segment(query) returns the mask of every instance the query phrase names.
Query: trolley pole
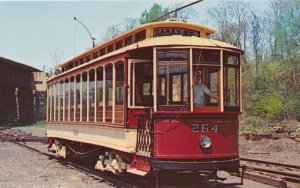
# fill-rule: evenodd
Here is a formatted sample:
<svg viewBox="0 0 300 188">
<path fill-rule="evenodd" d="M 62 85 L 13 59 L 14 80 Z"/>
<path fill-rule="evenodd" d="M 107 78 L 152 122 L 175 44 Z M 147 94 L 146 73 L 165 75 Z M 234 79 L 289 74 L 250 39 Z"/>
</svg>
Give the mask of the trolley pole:
<svg viewBox="0 0 300 188">
<path fill-rule="evenodd" d="M 74 20 L 77 21 L 85 28 L 89 35 L 91 40 L 92 40 L 92 46 L 94 49 L 95 45 L 95 41 L 97 39 L 93 37 L 87 27 L 79 20 L 75 17 L 74 16 Z"/>
</svg>

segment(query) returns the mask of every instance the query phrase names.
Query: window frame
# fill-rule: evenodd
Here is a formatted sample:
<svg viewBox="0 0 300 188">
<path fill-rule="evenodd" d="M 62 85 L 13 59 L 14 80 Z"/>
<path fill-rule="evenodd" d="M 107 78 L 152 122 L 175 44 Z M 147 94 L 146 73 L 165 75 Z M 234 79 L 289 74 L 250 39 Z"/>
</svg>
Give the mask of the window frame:
<svg viewBox="0 0 300 188">
<path fill-rule="evenodd" d="M 240 52 L 236 51 L 229 50 L 227 49 L 223 49 L 223 58 L 222 56 L 223 64 L 223 87 L 222 89 L 224 93 L 223 101 L 224 105 L 224 112 L 242 112 L 242 100 L 241 95 L 242 97 L 241 78 L 241 66 L 242 56 Z M 226 76 L 226 68 L 234 68 L 235 70 L 236 76 L 235 74 L 236 92 L 236 101 L 238 105 L 234 106 L 226 105 L 225 102 L 226 94 L 225 90 L 226 84 L 228 84 Z M 233 64 L 227 63 L 225 61 L 225 53 L 229 54 L 229 57 L 233 56 L 237 58 L 238 60 L 237 64 Z"/>
<path fill-rule="evenodd" d="M 194 80 L 194 66 L 199 66 L 199 70 L 200 69 L 207 69 L 207 71 L 215 69 L 217 70 L 217 80 L 218 92 L 217 94 L 219 98 L 218 101 L 218 105 L 216 106 L 213 105 L 209 106 L 204 106 L 196 107 L 193 105 L 192 111 L 195 112 L 219 112 L 223 111 L 223 91 L 222 86 L 223 80 L 222 76 L 223 72 L 223 64 L 222 53 L 222 49 L 208 48 L 203 48 L 199 47 L 201 48 L 191 48 L 192 58 L 191 62 L 192 72 L 191 77 L 192 83 Z M 194 51 L 198 51 L 197 50 L 205 51 L 202 53 L 206 53 L 209 51 L 216 51 L 212 53 L 219 54 L 219 62 L 217 63 L 213 62 L 209 63 L 199 63 L 199 65 L 197 63 L 193 63 L 197 60 L 194 61 Z M 194 101 L 194 97 L 193 92 L 194 94 L 194 90 L 192 87 L 192 94 L 191 92 L 192 98 L 192 102 Z M 204 73 L 206 77 L 206 79 L 209 79 L 209 74 Z M 210 89 L 206 82 L 205 84 L 209 89 Z"/>
<path fill-rule="evenodd" d="M 150 63 L 154 64 L 153 63 L 151 60 L 147 59 L 128 59 L 128 87 L 129 85 L 127 101 L 128 101 L 128 108 L 136 108 L 134 109 L 141 108 L 139 109 L 150 108 L 154 106 L 149 106 L 135 105 L 135 92 L 136 94 L 135 87 L 136 83 L 135 72 L 135 64 Z M 154 90 L 153 85 L 152 88 L 152 92 L 154 92 Z M 154 93 L 152 94 L 156 95 Z M 154 104 L 154 101 L 153 102 Z"/>
<path fill-rule="evenodd" d="M 158 52 L 161 51 L 186 51 L 187 53 L 187 59 L 185 60 L 174 61 L 174 62 L 178 62 L 179 65 L 185 65 L 185 61 L 186 62 L 188 79 L 187 80 L 187 86 L 188 84 L 187 93 L 188 91 L 189 93 L 191 85 L 190 80 L 189 74 L 190 75 L 191 58 L 190 47 L 185 47 L 179 46 L 175 47 L 157 47 L 153 48 L 153 71 L 154 73 L 153 78 L 154 82 L 153 86 L 154 94 L 154 110 L 155 112 L 160 111 L 182 111 L 182 109 L 186 111 L 186 110 L 190 112 L 191 103 L 190 102 L 191 96 L 188 95 L 189 99 L 187 101 L 188 104 L 178 104 L 178 106 L 175 102 L 173 105 L 165 105 L 159 108 L 164 108 L 160 110 L 158 110 L 159 106 L 159 101 L 158 103 L 159 98 L 158 91 L 159 91 L 157 87 L 158 85 L 158 78 L 159 80 L 158 73 L 159 61 Z M 167 88 L 168 82 L 169 84 L 169 80 L 167 77 L 165 83 L 165 89 L 166 97 L 168 98 L 170 94 L 170 88 Z M 164 60 L 163 60 L 159 62 L 169 62 Z M 171 62 L 166 64 L 171 65 Z M 183 106 L 188 106 L 184 109 Z M 174 109 L 174 108 L 179 108 L 175 110 Z"/>
</svg>

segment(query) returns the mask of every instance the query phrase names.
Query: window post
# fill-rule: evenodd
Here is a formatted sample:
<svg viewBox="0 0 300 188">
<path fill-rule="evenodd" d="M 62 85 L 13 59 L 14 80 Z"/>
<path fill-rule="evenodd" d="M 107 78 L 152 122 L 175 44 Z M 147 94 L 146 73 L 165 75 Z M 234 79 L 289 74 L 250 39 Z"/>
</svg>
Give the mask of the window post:
<svg viewBox="0 0 300 188">
<path fill-rule="evenodd" d="M 114 63 L 112 67 L 113 68 L 112 72 L 113 78 L 112 76 L 113 84 L 113 89 L 112 87 L 113 92 L 112 95 L 113 93 L 112 100 L 112 122 L 115 123 L 115 111 L 116 99 L 115 101 L 116 95 L 116 64 Z"/>
<path fill-rule="evenodd" d="M 97 68 L 93 69 L 95 70 L 94 77 L 94 92 L 95 90 L 94 95 L 94 122 L 97 122 L 97 104 L 98 106 L 97 101 L 97 80 L 98 82 L 97 75 Z"/>
<path fill-rule="evenodd" d="M 224 112 L 224 99 L 223 101 L 224 97 L 224 79 L 223 74 L 224 69 L 223 54 L 223 49 L 221 49 L 220 54 L 220 62 L 221 60 L 220 65 L 220 100 L 219 98 L 221 108 L 221 112 Z"/>
<path fill-rule="evenodd" d="M 107 93 L 106 88 L 106 67 L 103 67 L 103 89 L 102 88 L 103 94 L 102 92 L 103 96 L 102 94 L 103 100 L 103 107 L 102 105 L 103 111 L 103 117 L 102 122 L 105 122 L 106 116 L 106 104 L 107 106 L 106 101 L 106 91 Z"/>
<path fill-rule="evenodd" d="M 90 96 L 89 91 L 90 75 L 90 71 L 87 71 L 87 77 L 86 90 L 86 94 L 87 98 L 86 103 L 87 101 L 87 105 L 86 108 L 87 106 L 86 114 L 87 112 L 87 117 L 86 121 L 89 122 L 89 113 L 90 109 L 89 111 L 90 106 L 89 101 L 90 101 L 89 96 Z"/>
<path fill-rule="evenodd" d="M 82 111 L 83 103 L 82 105 L 83 99 L 83 90 L 82 92 L 83 88 L 83 73 L 81 73 L 80 76 L 80 122 L 82 122 Z"/>
<path fill-rule="evenodd" d="M 191 109 L 189 110 L 193 111 L 194 107 L 193 106 L 194 102 L 192 101 L 194 101 L 193 88 L 193 83 L 194 85 L 193 80 L 193 50 L 194 49 L 190 48 L 190 63 L 189 61 L 190 71 L 189 69 L 190 73 L 190 95 L 189 93 L 190 99 Z"/>
<path fill-rule="evenodd" d="M 70 106 L 71 108 L 70 104 L 71 98 L 70 100 L 71 96 L 71 92 L 70 94 L 71 88 L 70 90 L 71 82 L 71 77 L 69 77 L 68 80 L 69 80 L 68 85 L 68 121 L 70 121 L 70 115 L 71 117 L 70 110 Z"/>
<path fill-rule="evenodd" d="M 63 106 L 62 111 L 63 119 L 61 120 L 65 121 L 65 85 L 66 83 L 64 78 L 62 83 L 63 85 Z"/>
<path fill-rule="evenodd" d="M 74 111 L 73 109 L 74 120 L 73 118 L 74 122 L 76 121 L 76 116 L 77 106 L 76 102 L 77 104 L 76 97 L 77 93 L 76 95 L 77 91 L 76 93 L 76 74 L 74 77 L 74 89 L 73 87 L 74 95 L 74 100 L 73 107 Z"/>
<path fill-rule="evenodd" d="M 153 80 L 154 80 L 153 88 L 154 92 L 153 91 L 154 95 L 153 97 L 154 97 L 153 105 L 154 103 L 154 110 L 156 113 L 157 109 L 157 70 L 156 72 L 157 68 L 157 53 L 156 55 L 157 49 L 155 48 L 153 48 L 153 71 L 154 75 L 152 76 L 154 76 Z"/>
<path fill-rule="evenodd" d="M 53 120 L 56 121 L 56 109 L 57 111 L 56 107 L 57 109 L 56 104 L 56 99 L 57 101 L 56 97 L 57 93 L 56 88 L 56 83 L 54 83 L 54 85 L 52 86 L 54 86 L 53 90 L 54 100 L 54 116 Z"/>
</svg>

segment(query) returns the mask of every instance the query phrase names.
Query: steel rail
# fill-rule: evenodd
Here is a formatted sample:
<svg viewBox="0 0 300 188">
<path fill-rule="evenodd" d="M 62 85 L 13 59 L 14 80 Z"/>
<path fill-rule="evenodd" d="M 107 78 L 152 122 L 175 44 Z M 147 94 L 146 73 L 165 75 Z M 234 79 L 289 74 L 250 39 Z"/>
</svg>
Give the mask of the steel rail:
<svg viewBox="0 0 300 188">
<path fill-rule="evenodd" d="M 253 164 L 245 164 L 243 165 L 245 168 L 250 170 L 249 173 L 250 173 L 249 177 L 256 181 L 262 181 L 262 179 L 264 179 L 263 181 L 271 183 L 273 180 L 280 183 L 280 181 L 271 178 L 261 177 L 257 178 L 255 174 L 254 176 L 256 177 L 252 177 L 251 172 L 257 172 L 264 173 L 277 176 L 279 179 L 287 181 L 296 183 L 300 184 L 300 167 L 299 165 L 287 164 L 262 160 L 247 158 L 240 158 L 241 161 L 244 161 L 248 163 L 255 163 Z"/>
<path fill-rule="evenodd" d="M 258 163 L 271 165 L 283 167 L 290 168 L 294 168 L 300 170 L 300 166 L 299 165 L 287 164 L 275 162 L 273 162 L 262 160 L 247 158 L 240 158 L 240 160 L 249 162 L 253 162 Z"/>
<path fill-rule="evenodd" d="M 105 182 L 109 184 L 112 184 L 117 187 L 131 188 L 135 186 L 131 184 L 124 181 L 120 181 L 117 176 L 115 179 L 113 175 L 112 178 L 110 174 L 110 176 L 104 173 L 99 172 L 88 168 L 77 164 L 68 160 L 63 159 L 59 158 L 54 155 L 43 152 L 35 148 L 29 146 L 22 143 L 16 142 L 11 142 L 20 147 L 21 147 L 25 148 L 36 153 L 46 156 L 52 159 L 54 159 L 58 162 L 66 166 L 71 167 L 74 169 L 82 171 L 88 174 L 88 175 Z"/>
</svg>

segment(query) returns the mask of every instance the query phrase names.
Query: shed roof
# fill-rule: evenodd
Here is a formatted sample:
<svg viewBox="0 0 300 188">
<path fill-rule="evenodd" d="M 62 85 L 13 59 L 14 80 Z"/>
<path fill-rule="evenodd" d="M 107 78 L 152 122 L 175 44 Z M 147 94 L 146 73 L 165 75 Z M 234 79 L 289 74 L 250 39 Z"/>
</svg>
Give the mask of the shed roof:
<svg viewBox="0 0 300 188">
<path fill-rule="evenodd" d="M 8 64 L 14 67 L 17 67 L 30 72 L 41 72 L 41 70 L 35 68 L 24 64 L 22 63 L 17 62 L 6 58 L 0 56 L 0 63 L 3 63 Z"/>
</svg>

